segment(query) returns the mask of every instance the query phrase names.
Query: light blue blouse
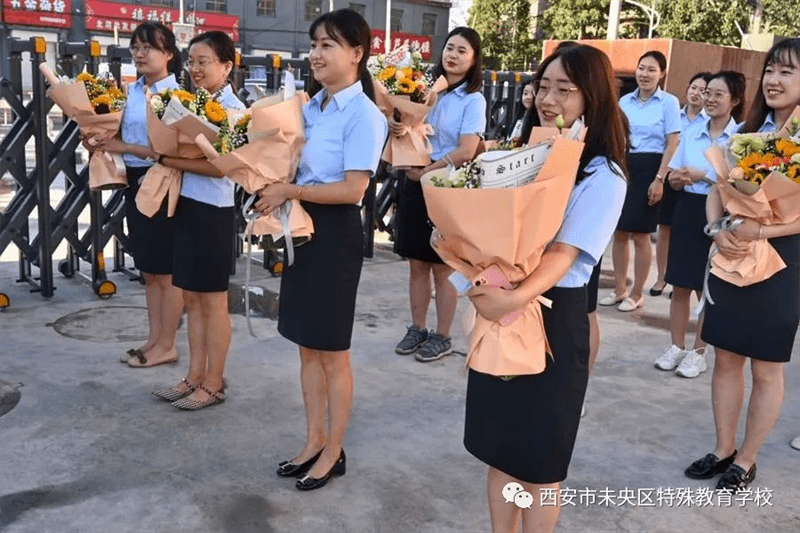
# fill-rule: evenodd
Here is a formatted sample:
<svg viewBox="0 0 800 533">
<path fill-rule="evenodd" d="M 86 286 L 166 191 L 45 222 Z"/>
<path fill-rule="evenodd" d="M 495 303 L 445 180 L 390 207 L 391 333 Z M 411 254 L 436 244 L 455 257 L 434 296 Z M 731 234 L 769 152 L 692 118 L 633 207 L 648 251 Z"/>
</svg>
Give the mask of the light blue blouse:
<svg viewBox="0 0 800 533">
<path fill-rule="evenodd" d="M 666 146 L 666 135 L 673 133 L 681 132 L 680 105 L 676 97 L 658 88 L 650 99 L 643 103 L 638 98 L 639 90 L 638 87 L 635 91 L 622 97 L 619 102 L 629 121 L 631 130 L 630 139 L 632 153 L 663 153 Z"/>
<path fill-rule="evenodd" d="M 386 119 L 376 106 L 363 91 L 361 80 L 334 94 L 323 111 L 322 103 L 327 93 L 325 89 L 318 92 L 303 108 L 305 127 L 306 143 L 303 149 L 296 179 L 298 185 L 307 185 L 339 182 L 345 180 L 345 172 L 353 170 L 369 171 L 371 175 L 375 173 L 388 132 Z"/>
<path fill-rule="evenodd" d="M 128 85 L 127 94 L 127 100 L 124 108 L 120 131 L 123 142 L 143 146 L 149 146 L 147 123 L 147 105 L 149 105 L 146 95 L 146 88 L 144 75 L 134 82 Z M 180 88 L 173 73 L 158 82 L 149 88 L 151 93 L 156 93 L 166 89 L 175 89 Z M 140 158 L 134 155 L 125 153 L 122 158 L 127 166 L 136 167 L 152 166 L 154 161 Z"/>
<path fill-rule="evenodd" d="M 466 93 L 466 82 L 454 89 L 446 93 L 440 93 L 439 97 L 428 115 L 426 122 L 432 126 L 434 131 L 431 140 L 432 150 L 431 159 L 435 161 L 440 159 L 458 147 L 461 135 L 475 134 L 483 136 L 486 126 L 486 100 L 480 91 Z"/>
<path fill-rule="evenodd" d="M 778 130 L 778 126 L 774 123 L 773 114 L 771 111 L 766 117 L 764 122 L 758 131 L 761 133 L 769 133 L 774 132 Z"/>
<path fill-rule="evenodd" d="M 681 125 L 681 134 L 685 133 L 688 129 L 699 125 L 704 124 L 708 121 L 708 116 L 704 107 L 691 121 L 688 116 L 687 110 L 688 106 L 684 106 L 680 111 Z"/>
<path fill-rule="evenodd" d="M 725 146 L 729 143 L 731 136 L 738 131 L 738 126 L 735 120 L 731 118 L 722 133 L 715 139 L 711 139 L 709 131 L 710 121 L 702 126 L 691 128 L 681 139 L 679 145 L 669 164 L 669 168 L 675 170 L 686 167 L 702 170 L 709 181 L 716 182 L 717 176 L 711 164 L 704 155 L 706 150 L 714 144 Z M 685 191 L 690 193 L 707 195 L 711 188 L 711 184 L 704 181 L 699 181 L 683 187 Z"/>
<path fill-rule="evenodd" d="M 218 207 L 234 207 L 234 183 L 226 177 L 216 178 L 209 176 L 196 174 L 189 172 L 184 172 L 180 195 L 189 198 Z M 244 110 L 245 106 L 234 93 L 229 83 L 220 93 L 218 100 L 223 107 L 233 109 Z"/>
<path fill-rule="evenodd" d="M 625 198 L 627 185 L 621 169 L 614 163 L 601 155 L 592 159 L 586 167 L 587 177 L 575 186 L 570 196 L 561 227 L 554 240 L 577 248 L 581 251 L 575 261 L 564 276 L 555 286 L 559 287 L 580 287 L 588 283 L 593 269 L 601 257 L 615 230 Z"/>
</svg>

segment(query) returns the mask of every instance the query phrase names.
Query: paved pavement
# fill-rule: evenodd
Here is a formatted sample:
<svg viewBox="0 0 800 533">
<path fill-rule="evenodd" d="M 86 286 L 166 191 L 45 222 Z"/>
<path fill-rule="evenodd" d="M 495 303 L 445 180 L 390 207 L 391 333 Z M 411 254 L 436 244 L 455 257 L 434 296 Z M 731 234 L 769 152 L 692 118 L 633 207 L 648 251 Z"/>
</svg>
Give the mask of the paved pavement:
<svg viewBox="0 0 800 533">
<path fill-rule="evenodd" d="M 296 454 L 303 442 L 304 424 L 297 349 L 277 334 L 274 321 L 262 318 L 254 320 L 259 339 L 249 337 L 243 315 L 232 315 L 234 335 L 226 371 L 228 402 L 196 413 L 178 411 L 148 394 L 154 388 L 172 384 L 185 374 L 188 355 L 185 326 L 179 332 L 180 363 L 151 369 L 131 369 L 117 361 L 122 352 L 142 341 L 146 332 L 143 286 L 112 273 L 120 292 L 109 300 L 98 300 L 83 280 L 57 277 L 55 296 L 47 301 L 15 281 L 15 261 L 0 262 L 0 291 L 9 294 L 12 306 L 0 313 L 0 380 L 22 385 L 20 403 L 0 419 L 0 532 L 114 533 L 137 532 L 476 532 L 489 530 L 484 466 L 464 450 L 462 440 L 466 372 L 459 354 L 425 365 L 392 352 L 409 318 L 406 300 L 407 265 L 388 252 L 381 251 L 365 264 L 359 296 L 353 346 L 355 400 L 346 442 L 348 473 L 317 492 L 299 493 L 290 481 L 274 475 L 275 464 Z M 776 532 L 800 530 L 800 453 L 787 445 L 800 430 L 800 342 L 796 342 L 793 361 L 786 366 L 786 393 L 781 419 L 763 447 L 753 491 L 747 499 L 701 505 L 691 500 L 714 483 L 689 480 L 681 473 L 688 463 L 713 449 L 713 420 L 710 407 L 710 371 L 691 381 L 654 369 L 652 363 L 668 341 L 668 298 L 647 298 L 645 308 L 628 315 L 601 307 L 602 348 L 587 394 L 587 416 L 582 420 L 569 477 L 562 486 L 575 492 L 574 505 L 564 506 L 558 532 Z M 280 283 L 256 266 L 254 284 L 264 288 L 267 301 Z M 455 348 L 465 348 L 464 335 L 455 333 Z M 245 262 L 240 258 L 236 281 L 242 283 Z"/>
</svg>

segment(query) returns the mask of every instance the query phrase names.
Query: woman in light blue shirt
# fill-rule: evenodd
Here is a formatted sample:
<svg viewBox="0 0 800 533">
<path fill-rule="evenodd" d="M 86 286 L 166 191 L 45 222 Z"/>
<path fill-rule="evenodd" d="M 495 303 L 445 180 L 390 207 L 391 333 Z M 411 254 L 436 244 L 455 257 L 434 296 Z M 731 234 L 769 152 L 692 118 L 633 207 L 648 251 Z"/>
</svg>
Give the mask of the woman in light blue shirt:
<svg viewBox="0 0 800 533">
<path fill-rule="evenodd" d="M 277 473 L 281 477 L 299 477 L 295 484 L 297 489 L 306 491 L 321 488 L 334 476 L 346 474 L 346 459 L 343 444 L 353 398 L 353 382 L 350 361 L 350 350 L 357 290 L 363 261 L 364 240 L 359 204 L 378 164 L 387 133 L 386 121 L 374 102 L 372 79 L 366 68 L 370 47 L 370 29 L 362 17 L 354 10 L 340 9 L 320 16 L 310 27 L 311 49 L 309 59 L 313 75 L 312 98 L 303 108 L 306 139 L 295 184 L 273 184 L 261 191 L 255 208 L 267 214 L 288 199 L 299 199 L 314 222 L 314 234 L 310 241 L 296 249 L 294 264 L 284 270 L 281 281 L 278 331 L 285 337 L 298 345 L 301 362 L 301 380 L 307 425 L 306 444 L 293 459 L 279 463 Z"/>
<path fill-rule="evenodd" d="M 656 252 L 657 280 L 649 291 L 651 296 L 661 296 L 666 286 L 664 279 L 666 271 L 672 221 L 678 192 L 670 186 L 665 185 L 660 208 Z M 703 94 L 712 73 L 707 72 L 698 72 L 690 80 L 686 95 L 686 105 L 680 110 L 681 128 L 681 139 L 689 129 L 705 124 L 709 118 L 704 109 Z M 666 178 L 669 179 L 669 171 Z"/>
<path fill-rule="evenodd" d="M 666 58 L 659 51 L 648 51 L 639 60 L 636 72 L 637 90 L 620 98 L 619 104 L 627 116 L 631 131 L 628 164 L 630 179 L 624 207 L 615 233 L 612 251 L 615 277 L 615 288 L 613 292 L 599 301 L 599 305 L 618 305 L 618 311 L 631 312 L 644 304 L 643 292 L 644 285 L 649 274 L 652 258 L 652 248 L 649 234 L 655 232 L 658 224 L 658 204 L 662 198 L 668 164 L 678 144 L 681 128 L 679 103 L 676 97 L 663 91 L 658 85 L 666 74 Z M 629 292 L 627 285 L 627 276 L 630 257 L 629 242 L 632 238 L 634 245 L 634 269 L 633 284 Z"/>
<path fill-rule="evenodd" d="M 790 359 L 800 323 L 800 220 L 786 224 L 761 225 L 757 220 L 746 219 L 733 232 L 723 231 L 714 236 L 714 242 L 722 256 L 735 260 L 747 256 L 751 241 L 766 238 L 787 266 L 763 282 L 739 288 L 709 273 L 708 287 L 715 303 L 707 302 L 701 338 L 714 347 L 715 360 L 712 381 L 712 403 L 716 441 L 714 451 L 691 464 L 684 473 L 691 478 L 709 479 L 722 473 L 715 488 L 734 491 L 745 490 L 756 477 L 756 460 L 760 450 L 778 420 L 784 397 L 784 370 Z M 777 43 L 767 52 L 756 97 L 743 128 L 744 132 L 770 132 L 782 127 L 800 102 L 800 38 L 792 38 Z M 752 377 L 752 389 L 746 409 L 746 421 L 743 440 L 737 450 L 738 423 L 745 398 L 745 369 L 749 361 Z M 708 222 L 715 220 L 724 214 L 719 192 L 716 186 L 709 192 L 707 206 Z"/>
<path fill-rule="evenodd" d="M 166 200 L 157 213 L 150 219 L 137 210 L 135 200 L 140 181 L 151 167 L 156 156 L 149 146 L 147 123 L 147 90 L 151 93 L 178 88 L 175 73 L 180 72 L 180 53 L 175 43 L 175 36 L 165 25 L 154 22 L 146 22 L 136 27 L 130 39 L 131 56 L 141 77 L 128 86 L 127 98 L 120 129 L 120 138 L 109 139 L 99 144 L 83 143 L 91 151 L 102 149 L 107 152 L 123 154 L 129 187 L 125 190 L 125 206 L 129 240 L 126 247 L 145 281 L 145 291 L 149 328 L 148 340 L 141 348 L 128 350 L 120 359 L 135 368 L 149 367 L 177 361 L 178 355 L 174 344 L 183 306 L 182 293 L 172 283 L 172 260 L 174 221 L 167 216 Z"/>
<path fill-rule="evenodd" d="M 456 308 L 457 293 L 447 277 L 453 272 L 439 257 L 429 244 L 432 230 L 419 180 L 424 173 L 451 165 L 458 167 L 474 158 L 486 124 L 486 102 L 480 90 L 482 83 L 482 61 L 480 36 L 468 27 L 458 27 L 451 31 L 447 39 L 440 59 L 433 71 L 434 78 L 445 76 L 449 87 L 440 94 L 426 121 L 433 127 L 431 165 L 407 169 L 398 198 L 395 238 L 395 251 L 410 261 L 409 295 L 412 323 L 394 351 L 401 355 L 416 353 L 415 358 L 421 362 L 434 361 L 452 352 L 450 333 Z M 431 274 L 433 275 L 436 297 L 437 327 L 429 332 L 426 326 L 428 309 L 431 297 Z M 390 122 L 393 134 L 402 134 L 399 124 Z"/>
<path fill-rule="evenodd" d="M 187 310 L 190 361 L 187 375 L 176 387 L 154 391 L 155 395 L 172 402 L 174 407 L 187 410 L 196 410 L 224 402 L 223 376 L 231 335 L 230 318 L 228 312 L 228 285 L 234 249 L 234 220 L 233 183 L 210 165 L 206 159 L 185 159 L 160 156 L 158 163 L 184 171 L 179 201 L 176 209 L 173 262 L 174 268 L 173 283 L 182 289 Z M 188 67 L 195 87 L 207 89 L 223 107 L 242 110 L 244 106 L 233 93 L 229 79 L 235 60 L 235 47 L 229 36 L 220 30 L 199 34 L 190 41 Z"/>
<path fill-rule="evenodd" d="M 678 148 L 670 163 L 669 186 L 678 192 L 672 228 L 665 281 L 673 286 L 670 310 L 671 345 L 655 363 L 656 368 L 663 370 L 675 370 L 677 375 L 688 378 L 696 377 L 706 370 L 705 354 L 706 346 L 699 334 L 702 324 L 702 314 L 699 320 L 693 348 L 687 351 L 685 341 L 689 320 L 691 292 L 702 292 L 711 240 L 703 233 L 706 222 L 706 199 L 712 184 L 716 182 L 716 173 L 704 154 L 712 144 L 726 146 L 738 128 L 737 123 L 742 111 L 746 84 L 742 73 L 730 71 L 722 71 L 710 77 L 704 97 L 709 118 L 707 122 L 690 129 L 682 137 Z"/>
<path fill-rule="evenodd" d="M 518 531 L 521 517 L 524 531 L 550 532 L 555 527 L 560 510 L 558 505 L 547 506 L 544 490 L 558 493 L 559 483 L 566 478 L 578 429 L 589 372 L 589 327 L 587 315 L 587 286 L 591 272 L 611 238 L 624 202 L 626 186 L 625 167 L 626 128 L 622 113 L 616 101 L 616 87 L 610 60 L 603 52 L 585 45 L 576 45 L 556 51 L 543 62 L 535 78 L 535 108 L 528 114 L 522 134 L 523 142 L 529 138 L 532 126 L 555 126 L 555 118 L 561 114 L 568 129 L 577 118 L 584 117 L 588 130 L 577 176 L 558 234 L 547 247 L 537 268 L 512 291 L 483 286 L 474 288 L 468 293 L 478 312 L 488 320 L 497 320 L 541 295 L 553 300 L 552 308 L 542 308 L 545 331 L 552 353 L 542 374 L 507 377 L 493 376 L 470 370 L 467 389 L 464 444 L 467 450 L 489 466 L 487 482 L 492 531 Z M 534 497 L 532 505 L 525 509 L 504 501 L 504 486 L 517 482 Z"/>
</svg>

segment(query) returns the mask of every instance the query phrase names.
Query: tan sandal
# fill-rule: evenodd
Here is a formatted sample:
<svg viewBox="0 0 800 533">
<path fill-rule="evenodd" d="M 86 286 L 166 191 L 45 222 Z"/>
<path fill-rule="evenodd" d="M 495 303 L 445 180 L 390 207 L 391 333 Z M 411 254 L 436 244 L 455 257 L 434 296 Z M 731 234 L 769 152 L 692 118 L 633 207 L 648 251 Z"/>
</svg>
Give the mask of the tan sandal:
<svg viewBox="0 0 800 533">
<path fill-rule="evenodd" d="M 153 362 L 149 361 L 141 350 L 137 350 L 126 363 L 133 368 L 147 368 L 167 364 L 178 363 L 178 358 L 177 351 L 171 350 L 175 352 L 175 357 L 157 362 Z"/>
</svg>

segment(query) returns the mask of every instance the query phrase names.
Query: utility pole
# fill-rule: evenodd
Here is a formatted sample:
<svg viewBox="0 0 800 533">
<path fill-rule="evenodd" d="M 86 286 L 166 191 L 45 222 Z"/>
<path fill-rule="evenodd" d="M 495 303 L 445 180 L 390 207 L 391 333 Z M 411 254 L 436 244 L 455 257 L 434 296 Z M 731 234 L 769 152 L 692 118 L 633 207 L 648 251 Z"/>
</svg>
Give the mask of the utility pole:
<svg viewBox="0 0 800 533">
<path fill-rule="evenodd" d="M 617 37 L 622 0 L 611 0 L 610 5 L 607 34 L 607 40 L 615 40 Z"/>
</svg>

